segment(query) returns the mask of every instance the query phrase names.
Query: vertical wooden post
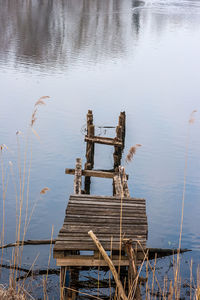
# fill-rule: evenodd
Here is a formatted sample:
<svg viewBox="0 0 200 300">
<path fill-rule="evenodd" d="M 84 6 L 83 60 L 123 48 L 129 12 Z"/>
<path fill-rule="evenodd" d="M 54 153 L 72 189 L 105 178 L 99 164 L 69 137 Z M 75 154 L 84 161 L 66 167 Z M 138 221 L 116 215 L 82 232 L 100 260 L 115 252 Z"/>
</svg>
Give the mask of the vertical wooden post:
<svg viewBox="0 0 200 300">
<path fill-rule="evenodd" d="M 114 183 L 115 193 L 114 195 L 118 197 L 122 197 L 121 196 L 123 197 L 123 191 L 121 179 L 119 174 L 116 174 L 113 179 Z"/>
<path fill-rule="evenodd" d="M 126 116 L 125 111 L 123 112 L 121 112 L 119 117 L 119 121 L 118 125 L 122 127 L 122 140 L 123 146 L 122 150 L 123 150 L 125 145 L 125 141 L 126 125 Z"/>
<path fill-rule="evenodd" d="M 122 151 L 122 147 L 120 146 L 114 146 L 114 154 L 113 152 L 114 165 L 113 167 L 115 172 L 118 172 L 119 165 L 121 164 Z M 118 125 L 116 128 L 116 137 L 120 140 L 122 140 L 122 126 Z M 115 189 L 116 183 L 113 178 L 113 195 L 117 194 L 116 193 Z"/>
<path fill-rule="evenodd" d="M 70 294 L 70 299 L 68 298 L 69 300 L 72 299 L 70 300 L 75 300 L 77 296 L 78 293 L 77 288 L 77 283 L 79 279 L 79 271 L 76 267 L 70 269 L 70 289 L 71 287 Z"/>
<path fill-rule="evenodd" d="M 132 242 L 131 240 L 127 240 L 124 242 L 127 255 L 129 259 L 129 268 L 128 272 L 129 276 L 128 282 L 129 280 L 129 295 L 130 299 L 132 299 L 134 294 L 134 299 L 140 300 L 142 299 L 141 294 L 140 288 L 138 282 L 138 274 L 136 264 L 136 256 L 132 246 Z M 134 284 L 135 281 L 135 286 Z"/>
<path fill-rule="evenodd" d="M 64 267 L 60 267 L 60 300 L 65 300 L 65 293 L 66 295 L 65 290 L 65 284 L 66 272 L 66 268 Z"/>
<path fill-rule="evenodd" d="M 122 147 L 120 146 L 114 146 L 114 152 L 113 156 L 114 160 L 114 170 L 117 171 L 117 169 L 121 163 Z M 122 128 L 121 126 L 117 126 L 116 129 L 116 137 L 120 140 L 122 140 Z"/>
<path fill-rule="evenodd" d="M 81 158 L 77 158 L 76 161 L 75 173 L 74 180 L 74 194 L 81 194 L 82 178 L 82 162 Z"/>
<path fill-rule="evenodd" d="M 125 168 L 123 166 L 119 166 L 119 172 L 122 184 L 123 190 L 123 192 L 124 196 L 129 198 L 130 197 L 130 193 L 129 192 L 127 178 L 125 172 Z"/>
<path fill-rule="evenodd" d="M 94 143 L 89 141 L 88 141 L 86 145 L 86 159 L 85 168 L 86 170 L 90 170 L 93 169 L 94 165 Z M 93 115 L 91 110 L 88 110 L 87 119 L 87 136 L 90 137 L 94 137 L 95 133 L 95 128 L 93 124 Z M 88 194 L 90 193 L 90 186 L 91 180 L 89 176 L 86 176 L 85 179 L 85 193 Z"/>
<path fill-rule="evenodd" d="M 130 197 L 130 195 L 128 187 L 127 178 L 125 172 L 125 168 L 123 166 L 119 166 L 118 171 L 118 172 L 114 177 L 113 179 L 114 183 L 114 191 L 115 189 L 114 195 L 118 196 L 119 197 Z"/>
</svg>

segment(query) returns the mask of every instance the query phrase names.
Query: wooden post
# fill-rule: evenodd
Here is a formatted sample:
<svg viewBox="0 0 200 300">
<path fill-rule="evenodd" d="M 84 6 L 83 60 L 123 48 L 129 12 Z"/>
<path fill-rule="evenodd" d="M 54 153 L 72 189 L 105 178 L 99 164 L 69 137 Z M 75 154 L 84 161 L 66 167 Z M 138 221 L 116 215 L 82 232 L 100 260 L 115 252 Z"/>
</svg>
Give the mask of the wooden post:
<svg viewBox="0 0 200 300">
<path fill-rule="evenodd" d="M 129 277 L 128 281 L 129 289 L 129 297 L 131 300 L 134 294 L 134 299 L 140 300 L 142 299 L 139 284 L 138 286 L 139 280 L 139 276 L 138 276 L 136 264 L 137 264 L 136 260 L 136 256 L 132 246 L 132 242 L 131 240 L 128 240 L 124 241 L 126 252 L 129 259 L 129 268 L 128 273 Z"/>
<path fill-rule="evenodd" d="M 124 197 L 128 197 L 129 199 L 130 195 L 128 187 L 127 177 L 125 173 L 125 168 L 123 166 L 119 166 L 119 172 L 122 184 Z"/>
<path fill-rule="evenodd" d="M 123 146 L 122 150 L 123 150 L 125 145 L 125 141 L 126 125 L 126 116 L 125 111 L 123 112 L 121 112 L 119 117 L 119 121 L 118 123 L 120 127 L 121 125 L 122 129 L 122 138 Z"/>
<path fill-rule="evenodd" d="M 122 148 L 121 146 L 115 146 L 114 148 L 114 152 L 113 156 L 114 160 L 114 170 L 117 171 L 120 164 L 121 164 Z M 120 140 L 122 140 L 122 128 L 121 126 L 117 126 L 116 129 L 116 138 Z"/>
<path fill-rule="evenodd" d="M 100 242 L 96 236 L 91 229 L 88 233 L 97 247 L 105 261 L 108 265 L 112 273 L 116 283 L 117 289 L 118 287 L 119 296 L 124 300 L 128 300 L 128 299 L 125 293 L 124 289 L 120 280 L 118 274 L 112 261 L 108 256 L 106 252 L 102 246 Z"/>
<path fill-rule="evenodd" d="M 119 197 L 130 197 L 129 189 L 128 188 L 127 177 L 125 173 L 125 168 L 123 166 L 119 166 L 119 172 L 115 175 L 113 181 L 114 179 L 114 185 L 115 191 L 114 195 L 118 196 Z"/>
<path fill-rule="evenodd" d="M 81 194 L 82 178 L 82 162 L 81 158 L 77 158 L 76 161 L 75 173 L 74 180 L 74 194 Z"/>
<path fill-rule="evenodd" d="M 117 173 L 118 169 L 118 168 L 121 163 L 122 151 L 122 147 L 120 146 L 114 146 L 114 151 L 113 155 L 114 163 L 114 169 Z M 116 128 L 116 138 L 120 140 L 122 140 L 122 126 L 118 125 Z M 116 193 L 115 189 L 116 185 L 116 183 L 114 179 L 113 180 L 113 195 L 117 194 Z"/>
<path fill-rule="evenodd" d="M 113 194 L 119 197 L 122 196 L 123 198 L 123 191 L 121 179 L 119 174 L 117 174 L 116 176 L 115 174 L 113 181 L 114 179 L 114 184 L 115 194 Z"/>
<path fill-rule="evenodd" d="M 94 166 L 94 143 L 90 141 L 88 141 L 86 145 L 86 158 L 85 169 L 88 170 L 92 170 Z M 95 133 L 95 128 L 93 124 L 93 115 L 91 110 L 88 110 L 87 119 L 87 136 L 90 137 L 94 137 Z M 90 186 L 91 180 L 89 176 L 86 176 L 85 179 L 85 193 L 88 194 L 90 193 Z"/>
<path fill-rule="evenodd" d="M 78 268 L 71 268 L 70 271 L 70 283 L 71 293 L 70 297 L 71 295 L 71 300 L 75 300 L 78 294 L 77 286 L 76 285 L 79 279 L 79 272 Z"/>
<path fill-rule="evenodd" d="M 64 300 L 65 298 L 65 284 L 66 272 L 66 268 L 64 267 L 60 267 L 60 300 Z"/>
</svg>

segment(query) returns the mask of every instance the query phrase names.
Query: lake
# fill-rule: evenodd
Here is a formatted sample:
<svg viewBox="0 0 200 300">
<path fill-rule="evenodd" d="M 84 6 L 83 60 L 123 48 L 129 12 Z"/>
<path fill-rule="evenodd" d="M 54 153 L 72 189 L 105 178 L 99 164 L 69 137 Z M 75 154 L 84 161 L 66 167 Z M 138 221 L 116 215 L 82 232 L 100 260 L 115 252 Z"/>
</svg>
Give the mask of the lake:
<svg viewBox="0 0 200 300">
<path fill-rule="evenodd" d="M 189 282 L 190 274 L 190 262 L 193 258 L 194 279 L 199 261 L 200 239 L 199 217 L 200 213 L 200 120 L 199 116 L 200 106 L 200 2 L 196 0 L 154 0 L 150 1 L 120 0 L 0 0 L 0 144 L 6 145 L 1 153 L 4 182 L 6 187 L 5 208 L 5 242 L 15 242 L 16 214 L 16 200 L 15 179 L 18 193 L 20 188 L 19 161 L 23 172 L 24 156 L 27 152 L 27 158 L 22 225 L 25 221 L 27 182 L 30 178 L 28 209 L 28 215 L 32 215 L 26 235 L 26 239 L 50 239 L 52 230 L 55 238 L 63 222 L 64 213 L 69 196 L 73 191 L 73 176 L 64 175 L 65 168 L 73 168 L 77 157 L 85 158 L 84 128 L 88 109 L 93 109 L 95 126 L 116 126 L 120 111 L 126 111 L 127 121 L 126 142 L 123 159 L 129 178 L 129 188 L 132 196 L 146 199 L 149 230 L 148 247 L 178 248 L 184 183 L 185 162 L 187 165 L 182 244 L 182 248 L 188 248 L 194 251 L 182 256 L 183 264 L 183 281 Z M 30 267 L 36 258 L 35 267 L 47 267 L 49 256 L 49 246 L 24 247 L 23 265 Z M 112 168 L 112 149 L 98 144 L 95 155 L 95 168 Z M 29 134 L 29 145 L 27 149 L 27 132 L 35 102 L 42 96 L 51 96 L 45 100 L 47 106 L 40 106 L 34 128 L 36 132 Z M 93 179 L 90 193 L 112 195 L 112 182 L 102 179 Z M 131 163 L 125 164 L 125 157 L 130 147 L 138 143 L 142 145 L 138 150 Z M 55 289 L 59 292 L 58 283 L 59 278 L 52 276 L 49 280 L 49 295 L 55 295 Z M 0 187 L 0 220 L 2 229 L 3 217 L 3 183 L 1 174 Z M 7 262 L 11 259 L 12 249 L 4 251 L 3 259 Z M 164 269 L 170 264 L 172 258 L 167 258 L 160 263 Z M 8 279 L 8 271 L 2 270 L 1 283 Z M 192 124 L 188 122 L 193 110 L 197 110 Z M 39 195 L 44 186 L 50 189 L 46 195 Z M 113 136 L 115 130 L 107 128 L 106 135 Z M 38 284 L 37 296 L 42 293 L 42 287 Z M 55 267 L 55 261 L 51 259 L 50 266 Z M 99 127 L 98 134 L 105 134 Z"/>
</svg>

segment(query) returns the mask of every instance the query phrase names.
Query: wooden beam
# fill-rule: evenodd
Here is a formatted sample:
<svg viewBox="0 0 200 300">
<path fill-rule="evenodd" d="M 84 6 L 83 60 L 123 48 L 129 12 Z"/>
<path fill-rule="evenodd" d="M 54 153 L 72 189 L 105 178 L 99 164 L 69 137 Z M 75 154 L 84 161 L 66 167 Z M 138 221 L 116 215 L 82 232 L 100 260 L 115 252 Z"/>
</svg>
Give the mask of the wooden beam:
<svg viewBox="0 0 200 300">
<path fill-rule="evenodd" d="M 107 264 L 104 259 L 95 259 L 94 256 L 86 257 L 86 255 L 82 255 L 84 256 L 68 256 L 65 258 L 57 258 L 56 261 L 56 265 L 59 266 L 86 266 L 90 267 L 107 266 Z M 129 261 L 127 257 L 121 259 L 120 264 L 122 266 L 129 266 Z M 113 259 L 112 261 L 115 266 L 118 266 L 119 264 L 119 259 L 115 258 L 117 259 Z"/>
<path fill-rule="evenodd" d="M 82 176 L 96 177 L 103 178 L 112 178 L 110 179 L 114 178 L 115 174 L 115 172 L 111 172 L 96 170 L 82 170 Z M 65 174 L 72 175 L 76 174 L 75 173 L 75 169 L 67 168 L 65 170 Z M 126 175 L 127 180 L 128 179 L 128 175 Z"/>
<path fill-rule="evenodd" d="M 114 146 L 118 146 L 122 147 L 122 141 L 118 140 L 120 139 L 114 138 L 101 137 L 95 136 L 93 137 L 85 136 L 85 141 L 88 142 L 103 144 L 108 145 Z"/>
</svg>

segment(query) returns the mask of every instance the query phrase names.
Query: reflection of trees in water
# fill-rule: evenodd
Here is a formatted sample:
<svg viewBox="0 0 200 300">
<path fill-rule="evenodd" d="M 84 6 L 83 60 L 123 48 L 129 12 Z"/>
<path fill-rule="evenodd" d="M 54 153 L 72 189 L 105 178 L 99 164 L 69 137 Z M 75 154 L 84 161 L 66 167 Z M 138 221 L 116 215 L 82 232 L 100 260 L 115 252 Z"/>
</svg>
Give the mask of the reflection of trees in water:
<svg viewBox="0 0 200 300">
<path fill-rule="evenodd" d="M 11 55 L 15 61 L 20 62 L 21 60 L 32 64 L 47 64 L 51 65 L 52 63 L 67 64 L 83 55 L 92 61 L 103 58 L 113 56 L 119 56 L 126 51 L 127 42 L 129 26 L 131 15 L 131 4 L 125 0 L 105 0 L 101 1 L 97 0 L 39 0 L 35 1 L 31 0 L 0 0 L 0 55 L 1 61 L 5 61 Z"/>
<path fill-rule="evenodd" d="M 185 22 L 185 17 L 180 15 L 173 15 L 151 14 L 151 9 L 141 9 L 145 2 L 138 0 L 32 0 L 0 0 L 0 60 L 4 63 L 12 58 L 15 62 L 24 63 L 24 65 L 32 64 L 45 67 L 58 64 L 66 66 L 76 62 L 77 59 L 82 58 L 86 59 L 92 62 L 100 61 L 106 58 L 120 57 L 128 51 L 131 40 L 136 40 L 147 25 L 152 31 L 157 32 L 159 36 L 161 32 L 170 22 Z"/>
</svg>

